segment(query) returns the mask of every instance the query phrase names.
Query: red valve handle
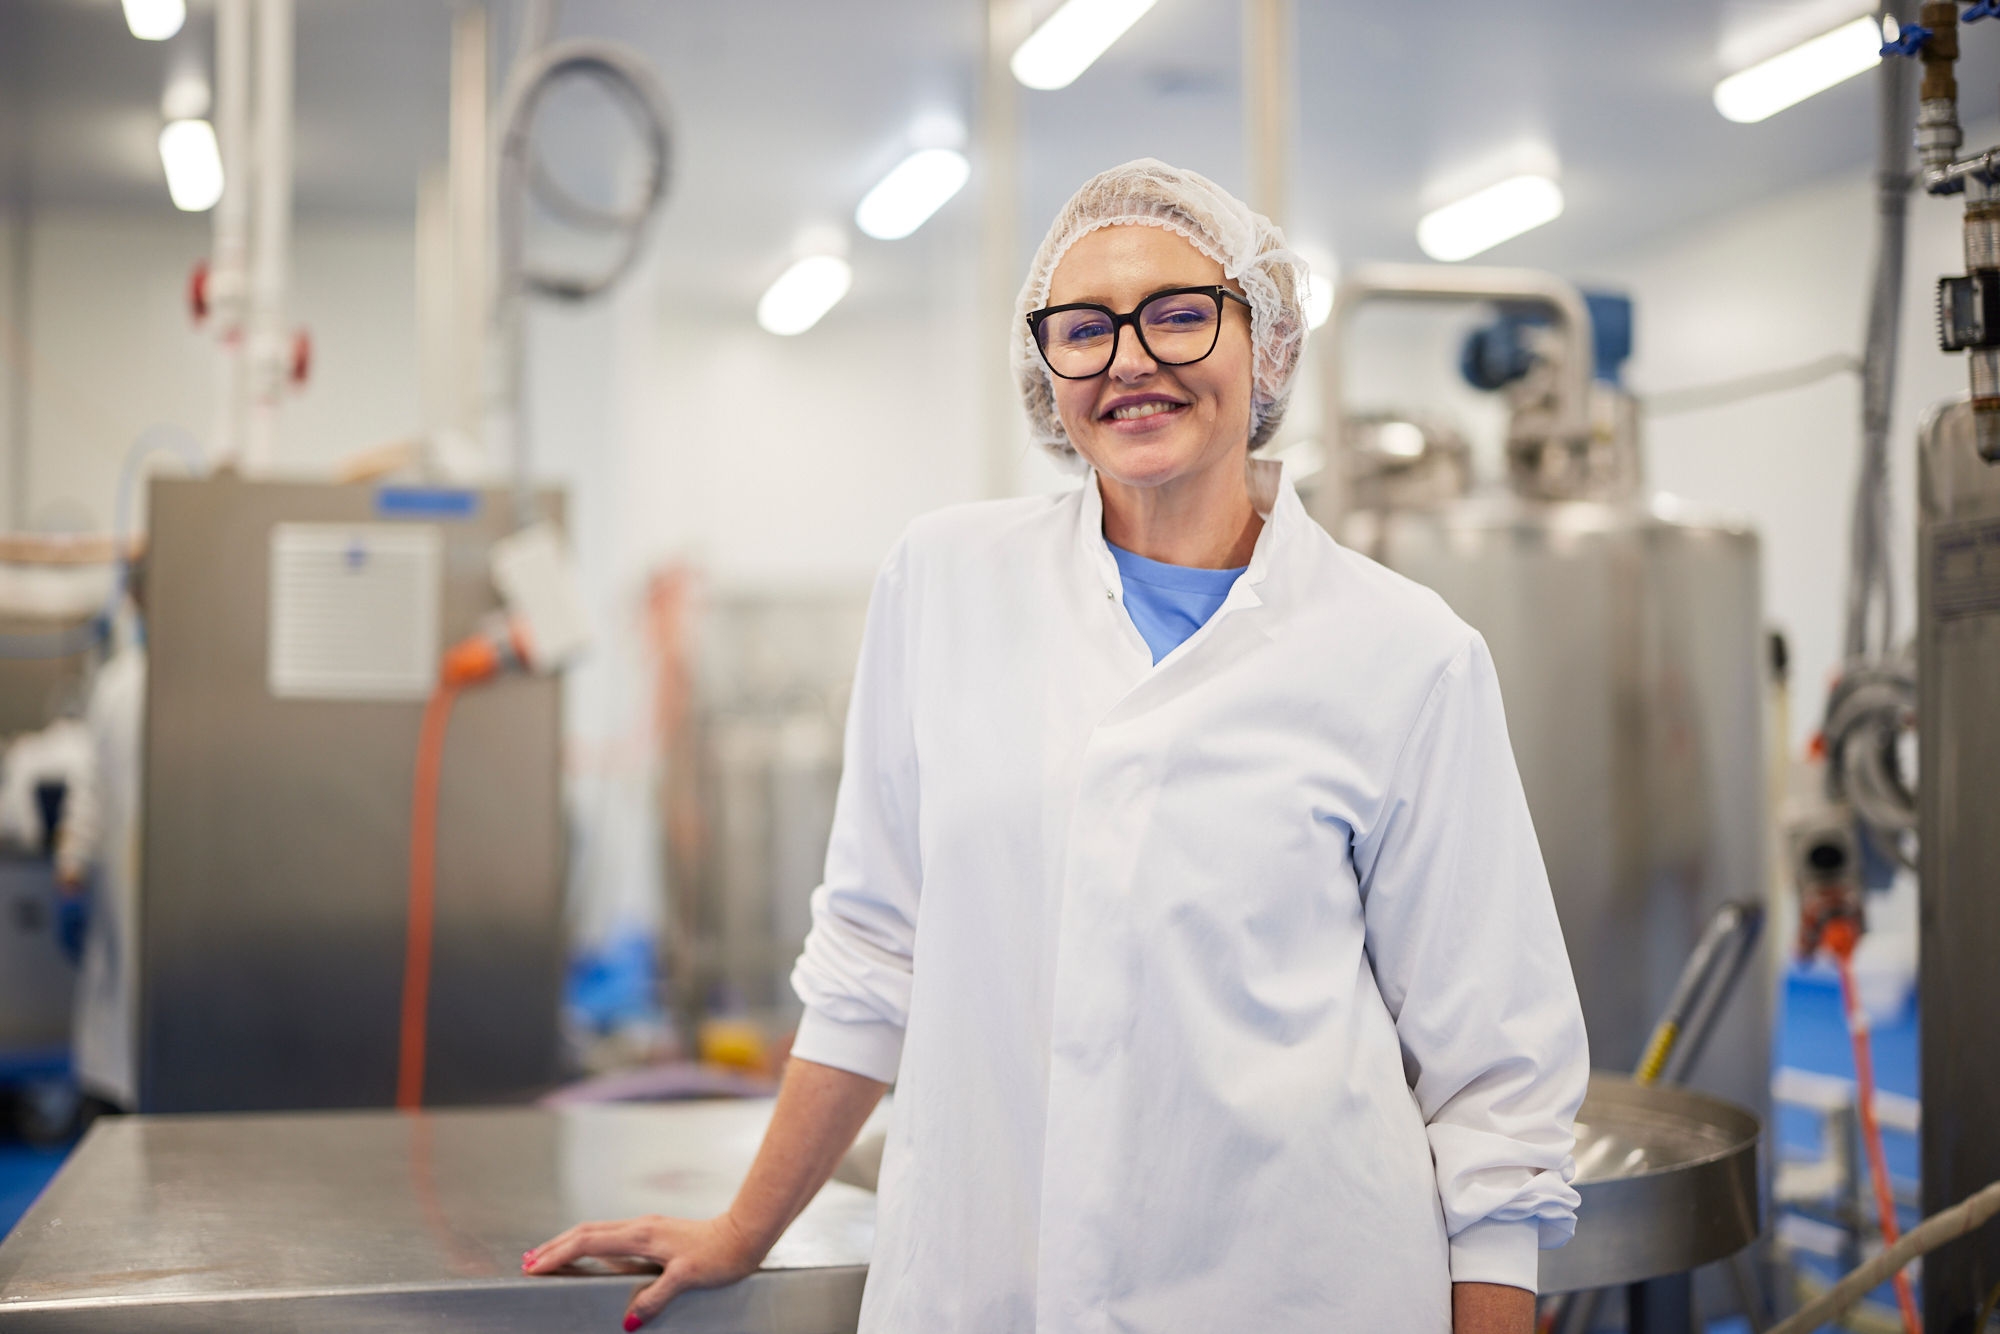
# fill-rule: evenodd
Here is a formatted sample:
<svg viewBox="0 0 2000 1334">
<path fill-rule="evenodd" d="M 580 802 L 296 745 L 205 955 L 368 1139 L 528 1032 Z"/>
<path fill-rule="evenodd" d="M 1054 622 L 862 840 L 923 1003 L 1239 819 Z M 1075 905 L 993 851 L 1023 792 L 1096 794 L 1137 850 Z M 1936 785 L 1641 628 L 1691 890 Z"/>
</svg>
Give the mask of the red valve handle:
<svg viewBox="0 0 2000 1334">
<path fill-rule="evenodd" d="M 196 261 L 190 274 L 187 292 L 190 309 L 194 322 L 199 323 L 206 319 L 209 312 L 208 290 L 210 271 L 206 258 Z"/>
</svg>

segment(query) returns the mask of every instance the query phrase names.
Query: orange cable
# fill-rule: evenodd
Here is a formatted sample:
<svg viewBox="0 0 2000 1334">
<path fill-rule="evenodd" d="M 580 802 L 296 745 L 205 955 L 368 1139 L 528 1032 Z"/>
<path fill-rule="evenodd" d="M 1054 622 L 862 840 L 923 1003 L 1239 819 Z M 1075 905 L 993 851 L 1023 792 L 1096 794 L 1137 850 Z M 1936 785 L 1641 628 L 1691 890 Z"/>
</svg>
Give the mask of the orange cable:
<svg viewBox="0 0 2000 1334">
<path fill-rule="evenodd" d="M 1879 1125 L 1875 1113 L 1871 1047 L 1866 1019 L 1860 1008 L 1850 961 L 1857 937 L 1853 927 L 1843 920 L 1828 925 L 1827 944 L 1836 961 L 1846 1019 L 1855 1061 L 1857 1107 L 1884 1244 L 1893 1247 L 1899 1235 L 1893 1194 Z M 1922 1334 L 1922 1326 L 1907 1273 L 1899 1269 L 1893 1278 L 1905 1334 Z"/>
<path fill-rule="evenodd" d="M 401 1005 L 397 1105 L 403 1111 L 416 1111 L 422 1107 L 425 1070 L 428 1004 L 433 942 L 437 812 L 444 743 L 451 711 L 462 684 L 448 676 L 438 684 L 425 707 L 420 729 L 412 794 L 406 952 Z"/>
</svg>

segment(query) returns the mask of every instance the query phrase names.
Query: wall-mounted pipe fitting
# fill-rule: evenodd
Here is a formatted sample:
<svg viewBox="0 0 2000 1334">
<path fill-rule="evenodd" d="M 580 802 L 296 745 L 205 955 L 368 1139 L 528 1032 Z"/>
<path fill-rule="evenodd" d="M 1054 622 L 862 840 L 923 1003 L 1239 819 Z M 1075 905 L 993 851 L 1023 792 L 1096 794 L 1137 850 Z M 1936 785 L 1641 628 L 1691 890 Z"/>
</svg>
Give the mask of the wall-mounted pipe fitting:
<svg viewBox="0 0 2000 1334">
<path fill-rule="evenodd" d="M 1914 143 L 1921 163 L 1928 174 L 1950 166 L 1964 140 L 1958 120 L 1955 63 L 1959 54 L 1957 0 L 1930 0 L 1921 7 L 1919 24 L 1932 33 L 1918 53 L 1922 68 L 1919 114 Z"/>
<path fill-rule="evenodd" d="M 1339 282 L 1327 325 L 1322 370 L 1325 428 L 1329 446 L 1337 449 L 1346 414 L 1343 357 L 1344 325 L 1363 304 L 1381 301 L 1467 302 L 1488 301 L 1538 305 L 1552 312 L 1563 348 L 1555 392 L 1554 434 L 1575 441 L 1592 435 L 1589 398 L 1594 366 L 1593 327 L 1587 305 L 1577 287 L 1553 274 L 1531 269 L 1446 265 L 1372 264 L 1350 269 Z"/>
</svg>

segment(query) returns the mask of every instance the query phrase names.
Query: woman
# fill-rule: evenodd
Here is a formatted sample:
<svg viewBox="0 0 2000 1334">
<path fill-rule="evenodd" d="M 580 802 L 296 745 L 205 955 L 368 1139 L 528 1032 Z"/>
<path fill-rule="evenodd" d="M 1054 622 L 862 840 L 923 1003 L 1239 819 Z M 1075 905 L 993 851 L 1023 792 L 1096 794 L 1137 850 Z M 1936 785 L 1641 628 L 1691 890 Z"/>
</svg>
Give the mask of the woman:
<svg viewBox="0 0 2000 1334">
<path fill-rule="evenodd" d="M 1255 450 L 1274 435 L 1301 358 L 1303 269 L 1273 226 L 1200 176 L 1144 159 L 1099 175 L 1071 199 L 1040 249 L 1022 299 L 1017 371 L 1039 442 L 1092 471 L 1076 492 L 952 508 L 913 523 L 879 574 L 861 654 L 828 866 L 794 984 L 807 1007 L 767 1139 L 735 1203 L 721 1218 L 582 1224 L 525 1257 L 526 1270 L 545 1275 L 584 1255 L 649 1255 L 666 1266 L 627 1314 L 634 1329 L 680 1291 L 746 1276 L 825 1180 L 890 1081 L 897 1084 L 861 1326 L 865 1331 L 1346 1330 L 1526 1334 L 1540 1246 L 1561 1244 L 1573 1229 L 1572 1122 L 1588 1077 L 1582 1019 L 1484 644 L 1433 595 L 1333 543 Z"/>
</svg>

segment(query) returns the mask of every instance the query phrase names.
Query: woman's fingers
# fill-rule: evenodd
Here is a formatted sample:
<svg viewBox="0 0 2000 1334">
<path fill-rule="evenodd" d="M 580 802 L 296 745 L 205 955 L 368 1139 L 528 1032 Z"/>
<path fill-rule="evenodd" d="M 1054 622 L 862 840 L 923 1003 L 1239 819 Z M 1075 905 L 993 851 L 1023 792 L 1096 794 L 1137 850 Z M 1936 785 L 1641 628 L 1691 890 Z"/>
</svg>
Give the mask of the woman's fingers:
<svg viewBox="0 0 2000 1334">
<path fill-rule="evenodd" d="M 671 1300 L 687 1286 L 686 1279 L 675 1265 L 670 1264 L 660 1277 L 637 1292 L 628 1308 L 623 1327 L 629 1334 L 657 1316 Z"/>
<path fill-rule="evenodd" d="M 642 1256 L 664 1262 L 670 1257 L 656 1253 L 655 1230 L 648 1219 L 582 1223 L 524 1255 L 523 1271 L 532 1274 L 550 1273 L 585 1256 Z"/>
</svg>

